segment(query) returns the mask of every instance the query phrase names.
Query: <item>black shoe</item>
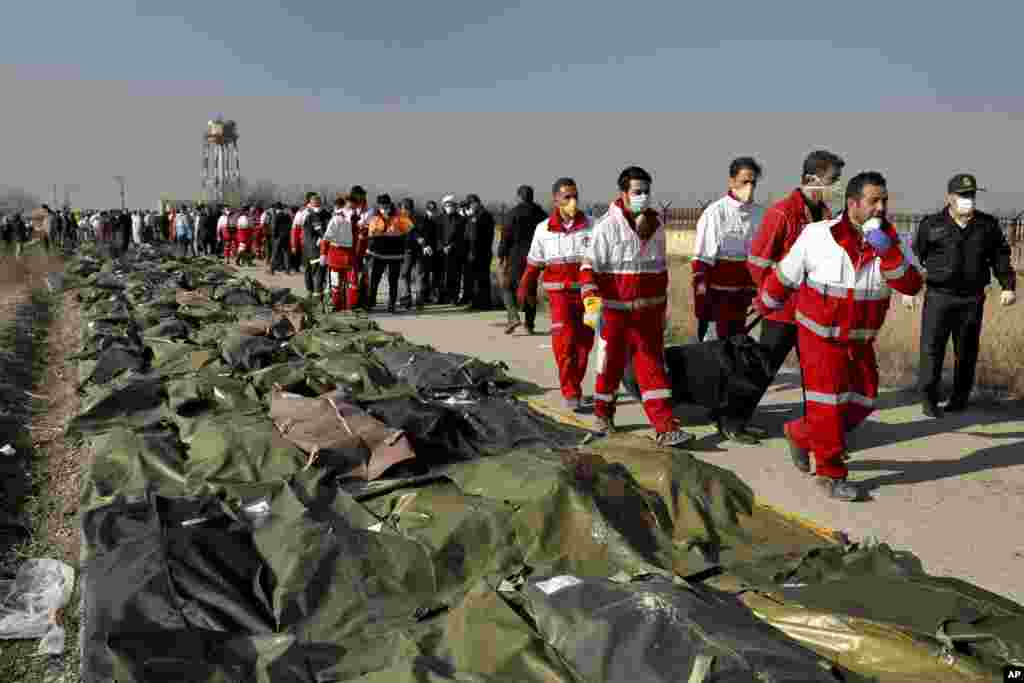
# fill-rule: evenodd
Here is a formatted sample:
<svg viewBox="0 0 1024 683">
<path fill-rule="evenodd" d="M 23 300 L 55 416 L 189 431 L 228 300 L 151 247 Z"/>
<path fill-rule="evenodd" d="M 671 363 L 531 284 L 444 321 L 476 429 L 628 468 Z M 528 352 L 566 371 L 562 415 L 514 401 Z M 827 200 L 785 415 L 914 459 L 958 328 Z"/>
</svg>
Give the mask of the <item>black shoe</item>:
<svg viewBox="0 0 1024 683">
<path fill-rule="evenodd" d="M 936 419 L 944 417 L 944 413 L 943 409 L 939 407 L 935 401 L 930 399 L 924 399 L 921 404 L 922 413 L 929 418 L 936 418 Z"/>
<path fill-rule="evenodd" d="M 530 325 L 527 325 L 526 328 L 528 335 L 533 335 L 535 334 L 535 330 L 534 326 Z"/>
<path fill-rule="evenodd" d="M 785 425 L 783 429 L 789 455 L 793 464 L 797 469 L 806 474 L 810 474 L 811 468 L 809 453 L 798 446 L 789 434 L 788 425 Z"/>
<path fill-rule="evenodd" d="M 944 407 L 943 410 L 948 413 L 960 413 L 965 411 L 968 407 L 968 399 L 961 399 L 954 397 L 949 400 Z"/>
<path fill-rule="evenodd" d="M 743 425 L 732 423 L 726 420 L 722 419 L 718 421 L 718 432 L 726 439 L 733 442 L 744 445 L 756 445 L 760 443 L 759 439 L 752 433 L 748 431 Z"/>
<path fill-rule="evenodd" d="M 848 502 L 853 502 L 860 499 L 860 491 L 856 486 L 844 479 L 834 479 L 826 477 L 815 477 L 815 484 L 824 491 L 827 496 L 832 499 Z"/>
</svg>

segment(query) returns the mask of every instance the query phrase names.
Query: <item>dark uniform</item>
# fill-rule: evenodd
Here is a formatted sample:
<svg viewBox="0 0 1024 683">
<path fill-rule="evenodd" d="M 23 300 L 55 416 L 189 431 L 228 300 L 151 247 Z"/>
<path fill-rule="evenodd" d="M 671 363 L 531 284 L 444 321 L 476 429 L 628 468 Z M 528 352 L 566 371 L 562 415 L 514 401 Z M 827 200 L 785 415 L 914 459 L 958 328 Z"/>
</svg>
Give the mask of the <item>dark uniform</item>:
<svg viewBox="0 0 1024 683">
<path fill-rule="evenodd" d="M 319 209 L 309 207 L 302 226 L 302 252 L 305 287 L 310 296 L 321 296 L 324 290 L 325 282 L 325 270 L 319 266 L 320 250 L 319 240 L 323 237 L 330 216 L 323 208 Z"/>
<path fill-rule="evenodd" d="M 493 217 L 482 205 L 476 195 L 470 195 L 472 204 L 475 209 L 468 219 L 466 225 L 466 255 L 464 275 L 463 302 L 476 310 L 489 310 L 491 306 L 491 285 L 490 278 L 495 236 L 495 222 Z"/>
<path fill-rule="evenodd" d="M 928 216 L 919 223 L 911 248 L 926 273 L 926 292 L 922 317 L 919 386 L 927 414 L 935 414 L 947 341 L 952 336 L 956 359 L 953 394 L 946 410 L 961 410 L 965 407 L 974 383 L 986 289 L 994 272 L 1004 291 L 1015 291 L 1016 276 L 1011 264 L 1011 251 L 997 218 L 988 214 L 976 211 L 965 227 L 956 224 L 948 208 L 942 212 Z"/>
<path fill-rule="evenodd" d="M 414 217 L 414 226 L 406 238 L 406 251 L 401 273 L 401 277 L 405 294 L 402 299 L 402 304 L 408 308 L 415 306 L 420 309 L 426 302 L 431 290 L 431 280 L 434 252 L 436 248 L 436 226 L 431 216 L 422 214 Z M 429 256 L 424 252 L 428 247 L 431 252 Z"/>
<path fill-rule="evenodd" d="M 439 231 L 438 250 L 442 259 L 441 267 L 434 272 L 441 277 L 437 285 L 439 292 L 439 303 L 456 303 L 459 296 L 465 257 L 465 235 L 466 231 L 465 220 L 457 211 L 450 213 L 444 212 L 438 221 Z"/>
<path fill-rule="evenodd" d="M 519 321 L 519 310 L 516 300 L 516 292 L 525 271 L 527 258 L 535 230 L 540 223 L 548 218 L 546 212 L 538 205 L 532 201 L 532 189 L 529 190 L 529 201 L 522 201 L 510 211 L 503 227 L 498 248 L 498 258 L 503 261 L 505 285 L 503 289 L 503 297 L 509 324 Z M 523 307 L 526 329 L 532 332 L 535 325 L 537 288 L 528 293 L 528 298 Z"/>
</svg>

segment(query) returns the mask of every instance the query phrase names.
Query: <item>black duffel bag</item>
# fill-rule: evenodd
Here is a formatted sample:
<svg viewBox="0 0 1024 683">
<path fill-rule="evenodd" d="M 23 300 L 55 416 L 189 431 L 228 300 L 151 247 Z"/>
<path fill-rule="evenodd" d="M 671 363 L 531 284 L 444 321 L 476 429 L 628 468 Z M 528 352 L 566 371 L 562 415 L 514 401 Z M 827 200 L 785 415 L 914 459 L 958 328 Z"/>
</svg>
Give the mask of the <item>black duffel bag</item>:
<svg viewBox="0 0 1024 683">
<path fill-rule="evenodd" d="M 712 341 L 665 347 L 665 366 L 671 385 L 674 403 L 697 405 L 722 414 L 741 414 L 752 411 L 774 378 L 770 351 L 748 334 L 761 321 L 758 316 L 748 326 L 744 334 Z M 623 377 L 623 384 L 628 392 L 639 401 L 641 394 L 631 362 L 627 364 Z"/>
</svg>

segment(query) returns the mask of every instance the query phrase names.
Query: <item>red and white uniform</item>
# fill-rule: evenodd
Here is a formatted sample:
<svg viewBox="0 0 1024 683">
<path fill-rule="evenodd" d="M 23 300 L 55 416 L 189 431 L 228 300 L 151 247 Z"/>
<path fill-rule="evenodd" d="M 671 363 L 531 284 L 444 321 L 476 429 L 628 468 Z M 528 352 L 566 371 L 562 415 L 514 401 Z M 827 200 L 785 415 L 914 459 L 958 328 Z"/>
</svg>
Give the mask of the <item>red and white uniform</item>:
<svg viewBox="0 0 1024 683">
<path fill-rule="evenodd" d="M 332 217 L 328 224 L 320 245 L 320 254 L 324 258 L 328 273 L 332 304 L 335 311 L 355 308 L 358 301 L 358 273 L 356 259 L 356 236 L 353 226 L 353 213 L 344 209 L 335 209 Z"/>
<path fill-rule="evenodd" d="M 747 261 L 754 235 L 764 216 L 764 209 L 753 203 L 744 203 L 730 193 L 706 207 L 698 221 L 694 259 L 692 266 L 696 318 L 715 321 L 717 337 L 722 338 L 742 333 L 748 309 L 756 293 L 756 287 L 747 267 Z"/>
<path fill-rule="evenodd" d="M 303 227 L 308 211 L 308 207 L 302 207 L 295 215 L 293 219 L 290 240 L 290 244 L 291 248 L 294 253 L 301 253 L 303 246 Z"/>
<path fill-rule="evenodd" d="M 767 276 L 776 265 L 783 260 L 806 226 L 814 221 L 801 189 L 795 189 L 790 195 L 770 206 L 766 211 L 754 235 L 747 261 L 747 266 L 756 287 L 760 288 Z M 792 298 L 782 310 L 772 312 L 765 316 L 767 320 L 793 324 L 796 302 Z M 823 220 L 828 220 L 832 218 L 830 211 L 825 207 Z"/>
<path fill-rule="evenodd" d="M 235 254 L 235 239 L 236 221 L 235 217 L 231 212 L 227 212 L 218 219 L 218 229 L 224 249 L 224 258 L 229 259 Z"/>
<path fill-rule="evenodd" d="M 760 290 L 759 303 L 769 311 L 783 311 L 788 299 L 795 299 L 794 319 L 798 327 L 798 347 L 806 394 L 806 416 L 786 424 L 788 433 L 799 447 L 814 453 L 817 475 L 843 479 L 848 472 L 842 458 L 845 448 L 845 433 L 857 426 L 872 412 L 878 388 L 878 373 L 873 341 L 884 322 L 892 289 L 912 296 L 922 287 L 922 276 L 905 257 L 895 230 L 890 223 L 883 227 L 893 244 L 882 254 L 866 243 L 845 213 L 838 219 L 808 224 L 781 262 L 768 274 Z"/>
<path fill-rule="evenodd" d="M 556 210 L 551 217 L 538 225 L 534 233 L 527 259 L 527 266 L 518 288 L 518 298 L 525 301 L 527 293 L 536 291 L 536 282 L 543 271 L 542 286 L 547 293 L 550 304 L 552 346 L 558 369 L 562 395 L 568 399 L 582 398 L 582 383 L 586 373 L 588 358 L 594 342 L 594 331 L 584 324 L 584 310 L 581 293 L 580 269 L 593 237 L 593 227 L 589 218 L 579 211 L 568 226 L 563 221 L 560 213 Z"/>
<path fill-rule="evenodd" d="M 268 209 L 259 214 L 259 219 L 256 237 L 256 244 L 257 254 L 260 259 L 264 258 L 266 254 L 266 244 L 272 230 L 271 223 L 273 217 L 272 210 Z"/>
<path fill-rule="evenodd" d="M 236 228 L 236 242 L 238 246 L 238 252 L 251 251 L 252 243 L 253 230 L 250 223 L 249 215 L 243 211 L 238 214 Z"/>
<path fill-rule="evenodd" d="M 594 226 L 592 239 L 580 271 L 583 298 L 596 295 L 603 300 L 602 311 L 599 365 L 594 394 L 596 416 L 613 418 L 615 394 L 621 381 L 627 356 L 631 357 L 648 419 L 659 433 L 673 431 L 678 425 L 672 414 L 671 389 L 664 368 L 664 332 L 668 285 L 668 275 L 665 231 L 654 210 L 645 211 L 645 221 L 654 221 L 657 227 L 647 240 L 642 240 L 636 231 L 634 217 L 619 199 L 610 206 L 608 212 Z"/>
</svg>

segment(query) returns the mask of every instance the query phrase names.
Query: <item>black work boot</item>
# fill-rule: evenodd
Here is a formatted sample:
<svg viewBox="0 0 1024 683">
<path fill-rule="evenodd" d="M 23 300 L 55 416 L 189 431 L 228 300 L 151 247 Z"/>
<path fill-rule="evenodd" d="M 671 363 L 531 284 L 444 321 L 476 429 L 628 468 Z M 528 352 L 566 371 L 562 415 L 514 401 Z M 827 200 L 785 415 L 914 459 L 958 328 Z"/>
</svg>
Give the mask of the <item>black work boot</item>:
<svg viewBox="0 0 1024 683">
<path fill-rule="evenodd" d="M 719 418 L 717 421 L 718 432 L 726 439 L 742 445 L 756 445 L 761 442 L 756 435 L 746 429 L 745 425 L 736 420 L 728 418 Z"/>
<path fill-rule="evenodd" d="M 926 397 L 921 404 L 922 413 L 927 417 L 936 419 L 944 417 L 944 412 L 942 408 L 938 406 L 937 401 L 931 398 Z"/>
<path fill-rule="evenodd" d="M 810 474 L 811 470 L 810 457 L 808 451 L 799 447 L 789 433 L 789 427 L 787 423 L 783 429 L 787 445 L 788 453 L 792 462 L 797 469 L 806 474 Z"/>
<path fill-rule="evenodd" d="M 849 502 L 857 501 L 860 497 L 860 491 L 856 486 L 845 479 L 835 479 L 827 477 L 815 477 L 815 483 L 831 499 Z"/>
<path fill-rule="evenodd" d="M 968 400 L 954 395 L 944 406 L 943 410 L 948 413 L 960 413 L 965 411 L 968 406 Z"/>
</svg>

